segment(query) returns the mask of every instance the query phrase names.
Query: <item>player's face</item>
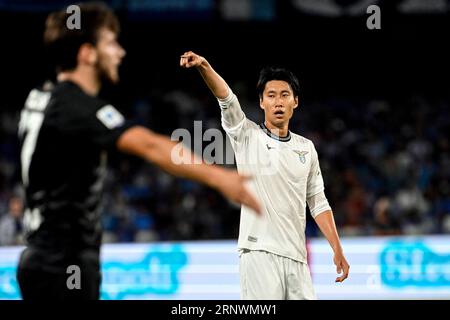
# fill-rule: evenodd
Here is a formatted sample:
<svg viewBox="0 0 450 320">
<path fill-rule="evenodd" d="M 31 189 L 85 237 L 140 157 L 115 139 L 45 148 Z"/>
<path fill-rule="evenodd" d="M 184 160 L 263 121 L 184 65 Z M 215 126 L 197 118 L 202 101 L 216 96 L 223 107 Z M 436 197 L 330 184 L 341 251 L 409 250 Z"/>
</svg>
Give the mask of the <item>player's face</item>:
<svg viewBox="0 0 450 320">
<path fill-rule="evenodd" d="M 282 127 L 288 124 L 289 121 L 293 114 L 293 110 L 298 106 L 298 97 L 295 97 L 292 89 L 286 81 L 276 80 L 271 80 L 266 83 L 262 98 L 260 100 L 260 106 L 265 112 L 265 120 L 270 122 L 274 127 Z"/>
<path fill-rule="evenodd" d="M 117 35 L 110 30 L 105 28 L 100 30 L 99 35 L 98 41 L 96 46 L 98 55 L 97 63 L 97 67 L 99 74 L 100 78 L 110 81 L 112 83 L 117 83 L 119 80 L 119 75 L 118 68 L 122 60 L 126 53 L 117 40 Z"/>
</svg>

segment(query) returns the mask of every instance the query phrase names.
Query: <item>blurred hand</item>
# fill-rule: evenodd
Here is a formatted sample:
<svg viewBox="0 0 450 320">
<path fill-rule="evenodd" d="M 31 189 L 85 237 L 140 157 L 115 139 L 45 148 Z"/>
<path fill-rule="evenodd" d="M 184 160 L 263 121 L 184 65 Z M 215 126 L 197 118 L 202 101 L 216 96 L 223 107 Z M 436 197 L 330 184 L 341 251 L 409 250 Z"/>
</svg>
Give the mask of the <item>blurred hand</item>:
<svg viewBox="0 0 450 320">
<path fill-rule="evenodd" d="M 261 207 L 259 203 L 255 197 L 245 185 L 245 182 L 252 178 L 251 177 L 239 175 L 236 171 L 232 170 L 224 170 L 224 176 L 215 183 L 217 190 L 223 194 L 227 198 L 232 201 L 248 206 L 252 209 L 259 215 L 261 214 Z"/>
<path fill-rule="evenodd" d="M 191 51 L 187 52 L 185 52 L 180 58 L 180 66 L 184 68 L 188 68 L 197 67 L 201 65 L 201 64 L 207 60 L 203 57 L 198 55 Z"/>
<path fill-rule="evenodd" d="M 338 274 L 342 274 L 342 275 L 336 278 L 335 282 L 343 282 L 348 276 L 350 267 L 344 256 L 342 251 L 339 251 L 334 254 L 334 260 L 333 258 L 334 263 L 336 266 L 336 270 Z"/>
</svg>

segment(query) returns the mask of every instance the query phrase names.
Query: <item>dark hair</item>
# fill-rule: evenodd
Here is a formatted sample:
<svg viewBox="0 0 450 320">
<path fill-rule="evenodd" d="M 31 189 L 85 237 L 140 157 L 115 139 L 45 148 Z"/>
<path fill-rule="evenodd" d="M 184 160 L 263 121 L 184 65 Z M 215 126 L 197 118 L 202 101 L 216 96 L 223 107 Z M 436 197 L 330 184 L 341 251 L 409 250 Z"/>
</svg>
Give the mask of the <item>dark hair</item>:
<svg viewBox="0 0 450 320">
<path fill-rule="evenodd" d="M 299 96 L 300 92 L 300 87 L 298 78 L 289 70 L 281 67 L 269 66 L 271 67 L 266 67 L 261 70 L 256 88 L 260 98 L 262 98 L 266 83 L 272 80 L 279 80 L 287 82 L 293 91 L 295 97 Z"/>
<path fill-rule="evenodd" d="M 77 55 L 80 48 L 84 43 L 89 43 L 96 46 L 100 28 L 106 28 L 118 34 L 120 30 L 120 25 L 118 19 L 112 10 L 106 4 L 99 2 L 94 2 L 90 3 L 82 3 L 77 5 L 80 9 L 80 15 L 81 29 L 71 29 L 67 28 L 67 21 L 72 13 L 67 13 L 65 9 L 52 13 L 47 17 L 44 34 L 44 42 L 50 59 L 58 71 L 73 70 L 77 65 Z"/>
</svg>

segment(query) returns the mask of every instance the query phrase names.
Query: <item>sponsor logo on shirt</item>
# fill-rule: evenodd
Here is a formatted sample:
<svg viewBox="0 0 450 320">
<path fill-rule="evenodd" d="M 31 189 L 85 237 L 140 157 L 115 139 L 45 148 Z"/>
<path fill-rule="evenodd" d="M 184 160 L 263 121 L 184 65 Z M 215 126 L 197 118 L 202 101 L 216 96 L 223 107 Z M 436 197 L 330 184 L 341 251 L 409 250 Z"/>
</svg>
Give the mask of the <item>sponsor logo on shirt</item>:
<svg viewBox="0 0 450 320">
<path fill-rule="evenodd" d="M 257 242 L 258 239 L 257 238 L 252 236 L 248 236 L 248 241 L 253 242 Z"/>
<path fill-rule="evenodd" d="M 105 106 L 98 110 L 96 114 L 97 118 L 109 129 L 113 129 L 120 126 L 124 123 L 124 118 L 120 112 L 111 105 L 105 105 Z"/>
<path fill-rule="evenodd" d="M 305 155 L 309 152 L 307 151 L 306 151 L 292 150 L 299 155 L 299 157 L 300 161 L 304 164 L 306 163 L 306 159 Z"/>
<path fill-rule="evenodd" d="M 267 149 L 270 150 L 275 148 L 276 147 L 272 147 L 267 144 L 266 145 Z"/>
</svg>

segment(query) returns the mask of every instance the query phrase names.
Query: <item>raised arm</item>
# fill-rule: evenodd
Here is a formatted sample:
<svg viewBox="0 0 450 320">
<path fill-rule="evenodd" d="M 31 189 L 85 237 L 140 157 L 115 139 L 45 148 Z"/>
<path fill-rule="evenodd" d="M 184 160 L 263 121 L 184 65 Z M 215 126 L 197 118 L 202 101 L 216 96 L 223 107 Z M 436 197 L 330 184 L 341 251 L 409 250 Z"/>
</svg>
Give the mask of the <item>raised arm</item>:
<svg viewBox="0 0 450 320">
<path fill-rule="evenodd" d="M 205 58 L 190 51 L 183 54 L 180 59 L 180 66 L 184 68 L 190 68 L 194 67 L 198 70 L 208 87 L 217 99 L 221 109 L 222 121 L 222 126 L 227 133 L 233 137 L 232 144 L 236 142 L 241 142 L 240 136 L 241 137 L 245 131 L 246 118 L 244 113 L 236 96 L 225 81 L 211 66 Z"/>
<path fill-rule="evenodd" d="M 201 161 L 194 161 L 195 155 L 188 149 L 183 151 L 189 154 L 192 160 L 190 164 L 183 163 L 177 165 L 172 159 L 172 150 L 176 143 L 170 140 L 168 137 L 155 133 L 148 129 L 138 126 L 134 126 L 123 133 L 117 142 L 117 146 L 120 151 L 138 156 L 158 166 L 162 169 L 173 175 L 197 181 L 207 185 L 217 190 L 229 199 L 247 206 L 251 208 L 257 213 L 261 212 L 260 206 L 257 200 L 249 191 L 245 185 L 245 181 L 249 178 L 238 175 L 237 171 L 225 169 L 214 165 L 205 164 Z"/>
<path fill-rule="evenodd" d="M 190 68 L 195 67 L 200 73 L 205 82 L 209 88 L 216 98 L 220 99 L 224 99 L 228 96 L 229 92 L 229 88 L 227 84 L 223 78 L 216 72 L 205 58 L 190 51 L 183 54 L 180 58 L 180 66 L 184 68 Z"/>
</svg>

